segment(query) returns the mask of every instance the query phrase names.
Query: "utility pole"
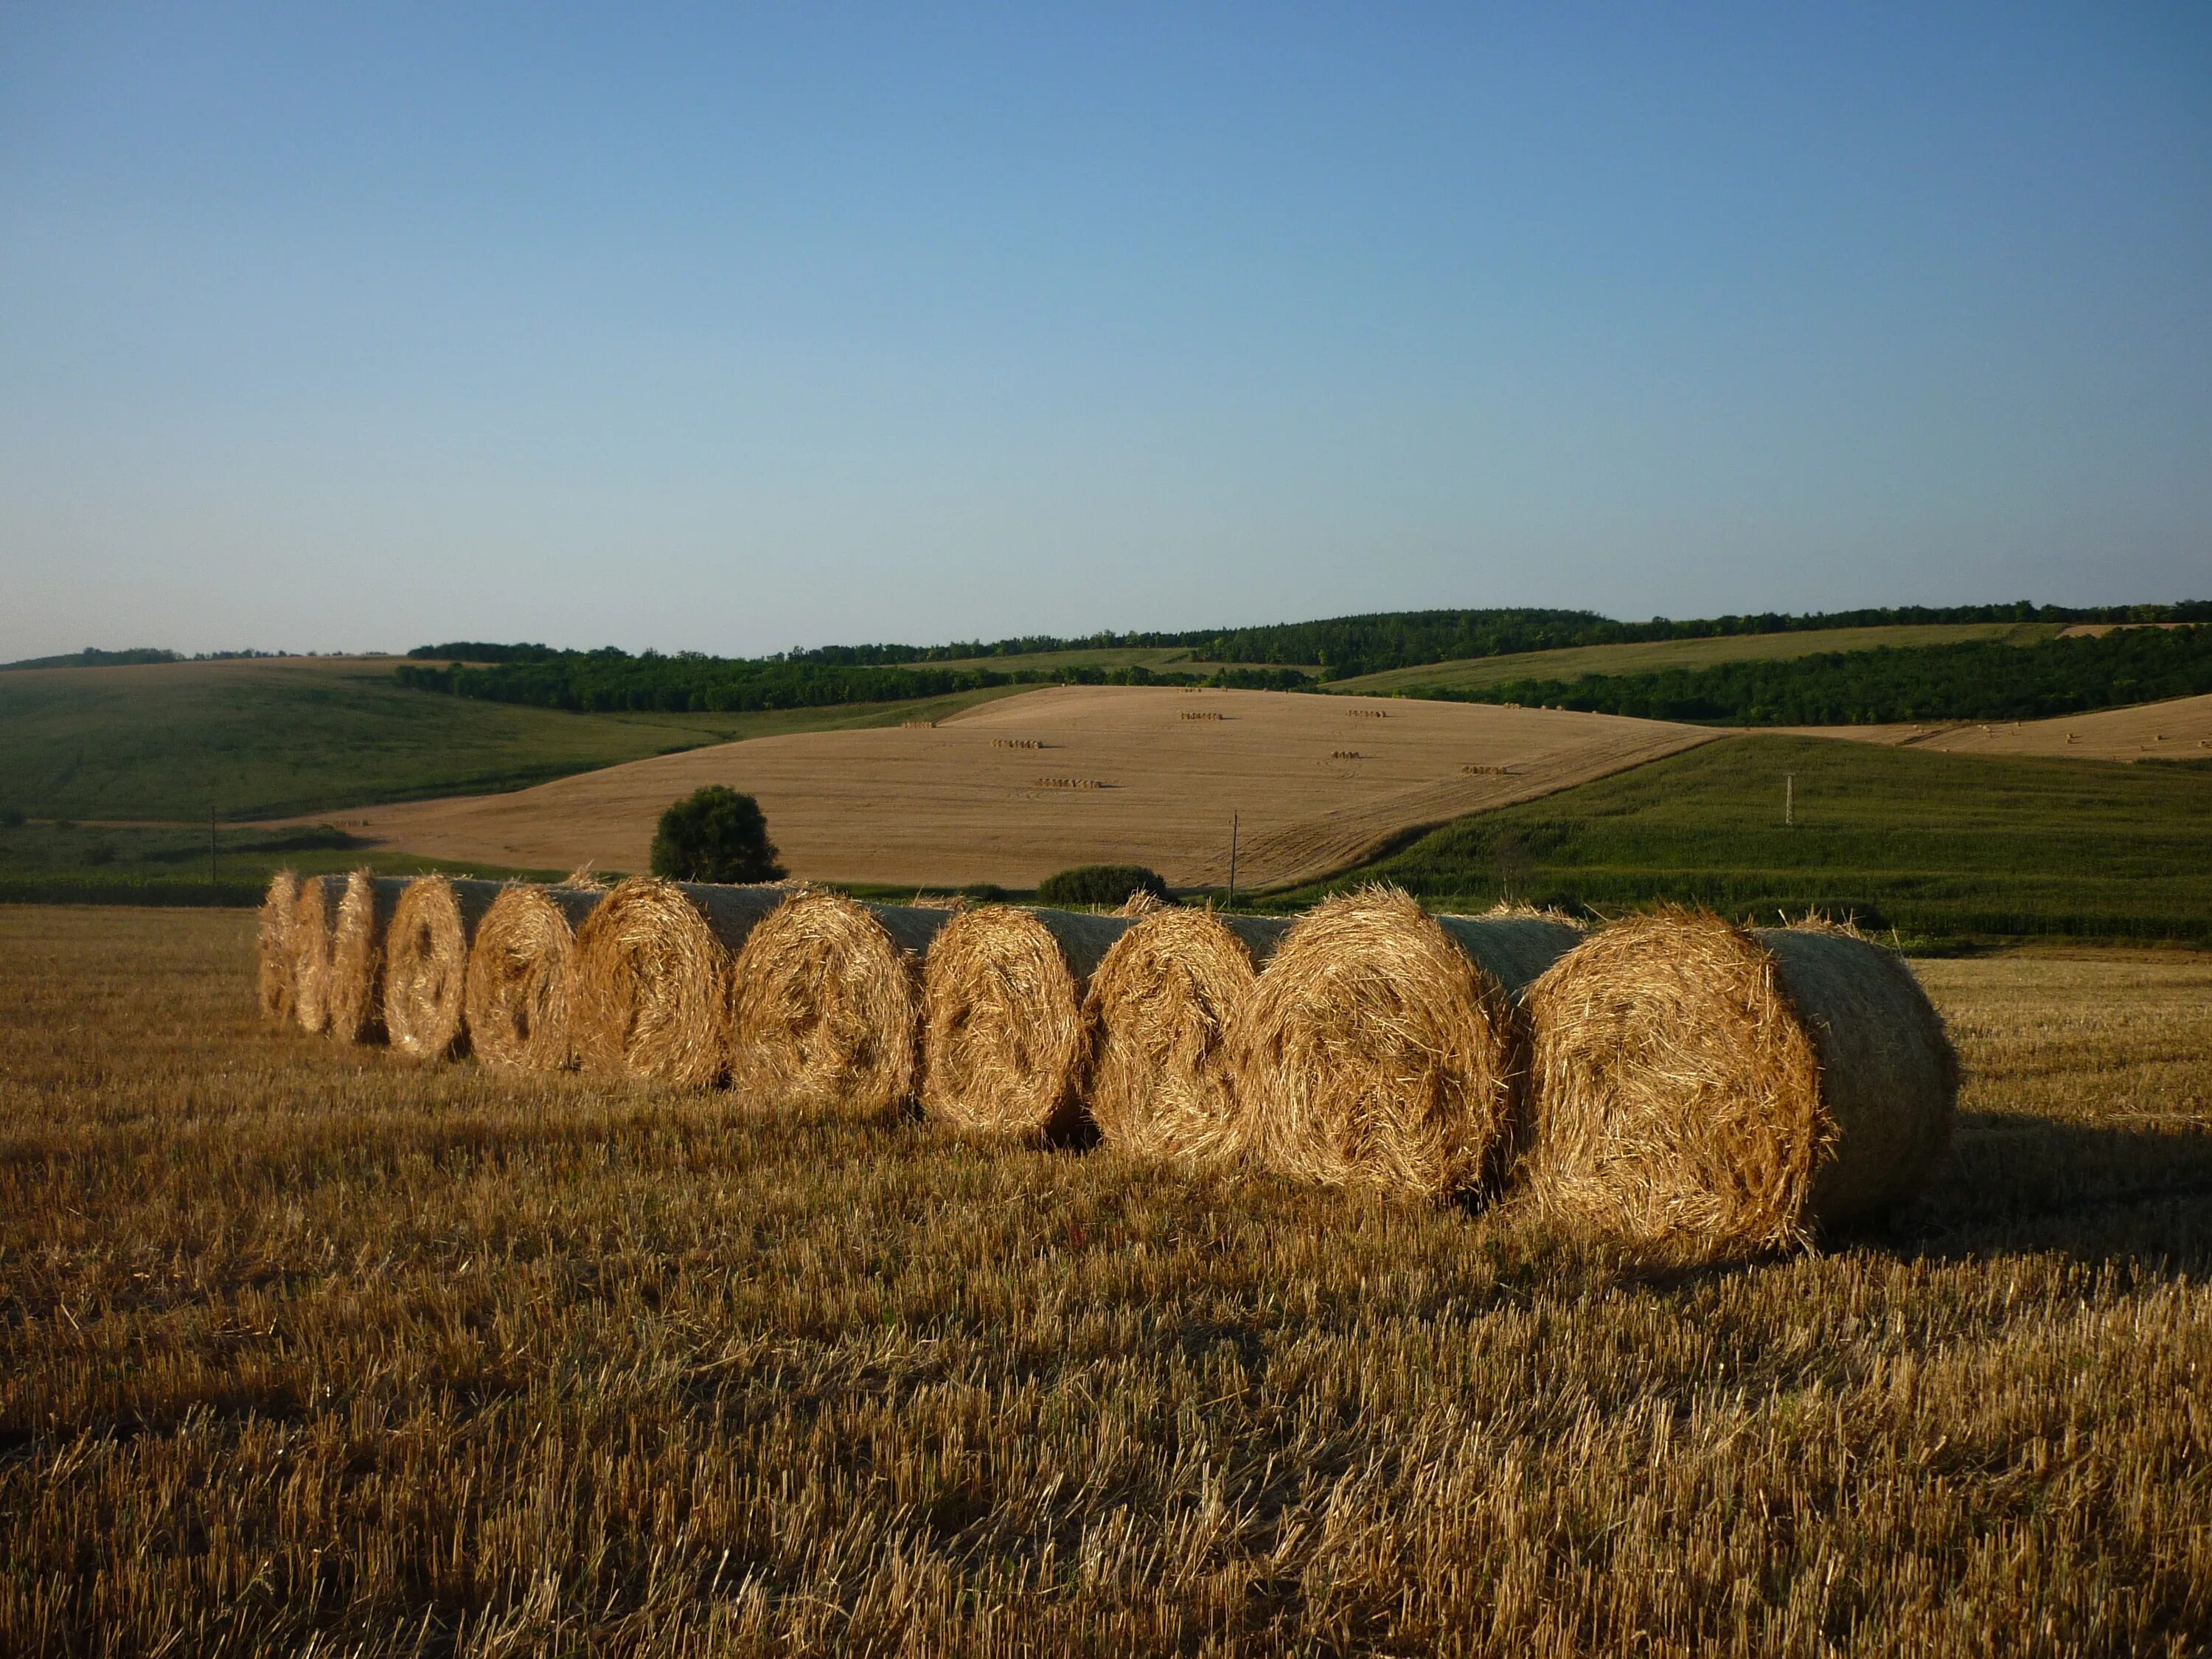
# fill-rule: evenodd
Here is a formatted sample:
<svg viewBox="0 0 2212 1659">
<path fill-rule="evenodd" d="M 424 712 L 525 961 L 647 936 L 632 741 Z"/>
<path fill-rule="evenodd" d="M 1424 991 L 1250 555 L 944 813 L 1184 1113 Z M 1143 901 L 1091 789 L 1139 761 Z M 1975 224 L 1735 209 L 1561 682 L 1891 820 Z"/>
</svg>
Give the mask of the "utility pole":
<svg viewBox="0 0 2212 1659">
<path fill-rule="evenodd" d="M 1794 772 L 1785 774 L 1785 827 L 1794 827 Z"/>
<path fill-rule="evenodd" d="M 215 806 L 211 802 L 210 815 L 210 902 L 213 902 L 217 887 L 216 859 L 216 814 Z"/>
<path fill-rule="evenodd" d="M 1237 840 L 1239 815 L 1232 812 L 1232 824 L 1227 908 L 1233 910 L 1236 894 L 1237 850 Z"/>
</svg>

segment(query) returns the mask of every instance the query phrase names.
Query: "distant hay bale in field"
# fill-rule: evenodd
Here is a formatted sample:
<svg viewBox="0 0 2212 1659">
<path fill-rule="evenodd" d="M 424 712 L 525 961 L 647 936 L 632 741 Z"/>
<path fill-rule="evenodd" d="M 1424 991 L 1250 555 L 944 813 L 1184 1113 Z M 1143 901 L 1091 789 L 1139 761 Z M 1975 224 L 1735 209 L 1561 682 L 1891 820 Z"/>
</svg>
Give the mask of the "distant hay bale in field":
<svg viewBox="0 0 2212 1659">
<path fill-rule="evenodd" d="M 577 931 L 571 1019 L 578 1059 L 588 1070 L 629 1072 L 685 1087 L 712 1087 L 727 1075 L 731 961 L 755 925 L 789 898 L 792 889 L 780 884 L 726 886 L 633 876 L 614 887 Z"/>
<path fill-rule="evenodd" d="M 1534 1201 L 1561 1219 L 1704 1260 L 1794 1245 L 1818 1225 L 1870 1212 L 1926 1182 L 1948 1145 L 1959 1066 L 1942 1021 L 1903 960 L 1847 930 L 1816 926 L 1747 931 L 1707 913 L 1672 910 L 1629 918 L 1596 934 L 1547 973 L 1529 995 L 1538 1109 L 1527 1174 Z"/>
<path fill-rule="evenodd" d="M 992 747 L 1015 750 L 1041 750 L 1048 746 L 1041 740 L 1030 738 L 998 738 L 992 740 Z"/>
<path fill-rule="evenodd" d="M 955 914 L 951 909 L 867 904 L 829 890 L 801 889 L 751 928 L 731 967 L 730 1079 L 732 1088 L 767 1100 L 870 1119 L 890 1115 L 914 1100 L 919 1087 L 922 958 L 932 940 Z"/>
<path fill-rule="evenodd" d="M 1227 719 L 1223 712 L 1188 710 L 1179 712 L 1178 719 L 1184 721 L 1219 721 Z"/>
<path fill-rule="evenodd" d="M 331 1036 L 358 1044 L 384 1039 L 383 994 L 386 934 L 398 901 L 409 884 L 403 878 L 379 878 L 364 868 L 349 873 L 337 906 L 331 935 L 331 957 L 325 983 L 326 1027 Z"/>
<path fill-rule="evenodd" d="M 303 878 L 299 884 L 289 934 L 294 967 L 294 1013 L 301 1029 L 310 1033 L 321 1033 L 328 1026 L 327 994 L 336 883 L 333 878 L 318 876 Z"/>
<path fill-rule="evenodd" d="M 257 936 L 257 996 L 264 1016 L 280 1022 L 293 1017 L 296 994 L 296 969 L 292 944 L 292 930 L 299 900 L 300 878 L 295 871 L 280 870 L 273 875 L 258 912 Z"/>
<path fill-rule="evenodd" d="M 1326 1185 L 1359 1185 L 1404 1198 L 1437 1198 L 1483 1187 L 1501 1173 L 1520 1125 L 1526 1042 L 1516 998 L 1580 937 L 1574 927 L 1539 913 L 1501 913 L 1482 917 L 1431 917 L 1401 890 L 1377 886 L 1326 901 L 1297 921 L 1281 943 L 1236 1023 L 1231 1039 L 1241 1133 L 1254 1160 L 1283 1174 Z"/>
<path fill-rule="evenodd" d="M 571 1016 L 574 976 L 574 933 L 606 895 L 603 885 L 580 885 L 574 877 L 556 887 L 518 883 L 503 887 L 479 922 L 469 953 L 465 990 L 465 1019 L 472 1051 L 483 1061 L 501 1068 L 532 1072 L 560 1071 L 575 1063 Z"/>
<path fill-rule="evenodd" d="M 929 950 L 924 969 L 922 1103 L 927 1115 L 966 1134 L 1036 1142 L 1063 1138 L 1081 1121 L 1081 1088 L 1091 1048 L 1083 1000 L 1085 983 L 1109 949 L 1133 924 L 1125 918 L 991 904 L 961 913 L 945 925 Z"/>
<path fill-rule="evenodd" d="M 499 894 L 501 883 L 431 874 L 410 881 L 400 897 L 386 934 L 384 1013 L 388 1040 L 393 1049 L 416 1060 L 438 1061 L 463 1053 L 465 1036 L 465 981 L 471 945 L 477 927 Z"/>
<path fill-rule="evenodd" d="M 1048 776 L 1036 778 L 1035 787 L 1044 788 L 1081 790 L 1109 789 L 1116 786 L 1102 781 L 1075 777 Z"/>
<path fill-rule="evenodd" d="M 1206 909 L 1164 907 L 1153 901 L 1152 908 L 1109 949 L 1091 980 L 1085 1004 L 1095 1043 L 1087 1096 L 1090 1112 L 1107 1145 L 1131 1157 L 1197 1167 L 1231 1162 L 1243 1152 L 1229 1036 L 1254 991 L 1260 969 L 1292 924 L 1286 919 L 1219 915 Z"/>
</svg>

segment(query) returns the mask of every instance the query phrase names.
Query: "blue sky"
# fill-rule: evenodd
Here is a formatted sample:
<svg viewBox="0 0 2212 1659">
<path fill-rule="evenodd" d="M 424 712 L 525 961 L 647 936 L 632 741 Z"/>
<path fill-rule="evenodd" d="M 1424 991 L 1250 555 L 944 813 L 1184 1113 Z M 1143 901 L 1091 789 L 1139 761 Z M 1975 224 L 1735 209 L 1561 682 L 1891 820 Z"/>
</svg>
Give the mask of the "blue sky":
<svg viewBox="0 0 2212 1659">
<path fill-rule="evenodd" d="M 382 649 L 459 636 L 752 653 L 800 644 L 1188 627 L 1435 605 L 1580 605 L 1623 616 L 2016 599 L 2100 604 L 2212 595 L 2212 8 L 2190 6 L 574 8 L 380 4 L 0 8 L 0 659 L 86 645 Z"/>
</svg>

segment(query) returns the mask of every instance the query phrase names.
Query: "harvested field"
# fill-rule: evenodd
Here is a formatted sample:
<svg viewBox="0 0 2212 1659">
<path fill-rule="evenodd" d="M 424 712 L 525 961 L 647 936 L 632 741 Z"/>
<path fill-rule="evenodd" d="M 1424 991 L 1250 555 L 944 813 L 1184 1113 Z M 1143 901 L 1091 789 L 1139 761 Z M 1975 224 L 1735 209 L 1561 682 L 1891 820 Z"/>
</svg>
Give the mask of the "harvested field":
<svg viewBox="0 0 2212 1659">
<path fill-rule="evenodd" d="M 1389 703 L 1283 693 L 1072 686 L 991 702 L 927 729 L 889 728 L 768 738 L 630 763 L 513 793 L 385 806 L 347 817 L 354 832 L 412 854 L 535 868 L 645 868 L 656 817 L 670 801 L 708 782 L 733 786 L 759 799 L 787 866 L 799 877 L 931 887 L 985 880 L 1029 888 L 1056 870 L 1084 863 L 1143 862 L 1179 885 L 1222 884 L 1228 876 L 1228 817 L 1240 812 L 1239 884 L 1260 886 L 1328 873 L 1405 830 L 1545 794 L 1713 739 L 1711 730 L 1600 715 L 1405 701 Z M 1346 745 L 1347 715 L 1363 715 L 1356 773 L 1331 758 Z M 998 746 L 1010 738 L 1048 746 L 1055 772 L 1041 778 L 1027 750 Z M 1184 720 L 1188 712 L 1224 714 L 1221 721 Z"/>
<path fill-rule="evenodd" d="M 1796 734 L 1966 754 L 2124 761 L 2158 760 L 2212 761 L 2212 694 L 2033 721 L 1790 728 Z"/>
<path fill-rule="evenodd" d="M 248 914 L 9 908 L 0 912 L 0 1647 L 12 1653 L 1039 1652 L 1638 1654 L 2188 1653 L 2212 1622 L 2212 958 L 2181 952 L 1998 957 L 1920 964 L 1968 1066 L 1954 1162 L 1904 1218 L 1826 1249 L 1723 1272 L 1647 1277 L 1559 1241 L 1525 1212 L 1358 1207 L 1290 1183 L 1193 1182 L 1104 1158 L 986 1151 L 903 1122 L 857 1124 L 633 1081 L 421 1067 L 267 1026 L 255 1011 Z"/>
</svg>

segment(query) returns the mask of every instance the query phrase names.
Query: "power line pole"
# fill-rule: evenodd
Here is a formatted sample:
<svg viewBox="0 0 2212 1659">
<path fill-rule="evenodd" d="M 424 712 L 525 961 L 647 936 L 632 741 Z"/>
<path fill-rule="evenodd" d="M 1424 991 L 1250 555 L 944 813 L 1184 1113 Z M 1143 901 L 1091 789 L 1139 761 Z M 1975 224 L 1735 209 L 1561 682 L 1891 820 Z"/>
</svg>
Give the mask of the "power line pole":
<svg viewBox="0 0 2212 1659">
<path fill-rule="evenodd" d="M 216 867 L 216 814 L 215 806 L 211 802 L 210 815 L 210 902 L 213 902 L 218 884 Z"/>
<path fill-rule="evenodd" d="M 1232 823 L 1227 908 L 1234 909 L 1237 882 L 1237 842 L 1239 815 L 1232 812 Z"/>
<path fill-rule="evenodd" d="M 1785 827 L 1794 827 L 1794 772 L 1785 774 Z"/>
</svg>

